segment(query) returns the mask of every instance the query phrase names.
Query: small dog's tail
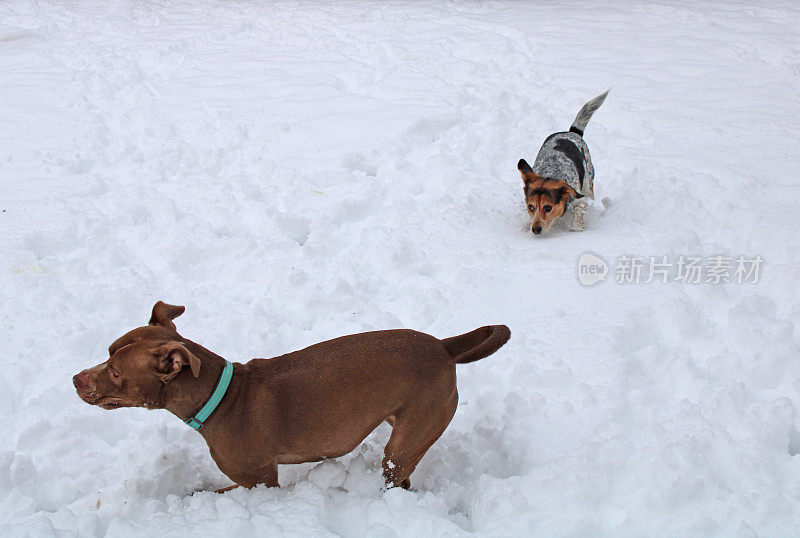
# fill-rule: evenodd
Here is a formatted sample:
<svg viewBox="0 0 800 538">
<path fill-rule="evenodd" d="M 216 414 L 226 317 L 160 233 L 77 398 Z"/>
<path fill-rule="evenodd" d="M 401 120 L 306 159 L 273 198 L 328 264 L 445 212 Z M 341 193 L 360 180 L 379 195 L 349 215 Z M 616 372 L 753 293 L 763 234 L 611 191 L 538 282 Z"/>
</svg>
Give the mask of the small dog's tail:
<svg viewBox="0 0 800 538">
<path fill-rule="evenodd" d="M 465 334 L 448 338 L 441 340 L 445 348 L 455 363 L 467 363 L 477 361 L 494 353 L 508 341 L 511 335 L 510 330 L 506 325 L 495 325 L 491 326 L 484 326 Z"/>
<path fill-rule="evenodd" d="M 600 107 L 608 94 L 608 89 L 607 91 L 591 100 L 584 105 L 579 112 L 569 130 L 571 132 L 578 134 L 579 136 L 583 136 L 585 128 L 593 115 Z"/>
</svg>

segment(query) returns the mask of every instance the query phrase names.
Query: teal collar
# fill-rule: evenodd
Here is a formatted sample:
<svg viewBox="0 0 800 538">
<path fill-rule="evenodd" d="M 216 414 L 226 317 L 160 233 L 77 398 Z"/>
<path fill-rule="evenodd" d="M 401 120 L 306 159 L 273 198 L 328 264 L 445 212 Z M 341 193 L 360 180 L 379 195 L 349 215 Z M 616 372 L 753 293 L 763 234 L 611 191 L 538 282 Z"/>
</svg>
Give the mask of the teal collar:
<svg viewBox="0 0 800 538">
<path fill-rule="evenodd" d="M 231 380 L 233 372 L 233 367 L 232 363 L 226 360 L 224 368 L 213 392 L 207 401 L 199 411 L 194 416 L 189 419 L 185 420 L 186 424 L 197 430 L 201 429 L 208 418 L 217 407 L 225 395 Z"/>
</svg>

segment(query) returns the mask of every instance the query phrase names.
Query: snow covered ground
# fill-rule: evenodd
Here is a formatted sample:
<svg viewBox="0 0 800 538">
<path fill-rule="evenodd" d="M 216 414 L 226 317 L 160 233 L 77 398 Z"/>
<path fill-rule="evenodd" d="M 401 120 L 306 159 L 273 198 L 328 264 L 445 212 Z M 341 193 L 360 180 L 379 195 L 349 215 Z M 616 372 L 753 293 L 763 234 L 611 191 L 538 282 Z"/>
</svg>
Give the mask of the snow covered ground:
<svg viewBox="0 0 800 538">
<path fill-rule="evenodd" d="M 797 3 L 469 2 L 9 1 L 0 2 L 0 471 L 0 535 L 161 536 L 191 535 L 498 536 L 542 535 L 785 536 L 800 534 L 800 202 L 800 8 Z M 334 461 L 281 468 L 281 489 L 236 490 L 220 496 L 206 491 L 230 484 L 213 463 L 200 436 L 165 411 L 101 410 L 81 403 L 70 383 L 73 373 L 104 360 L 114 338 L 145 322 L 158 299 L 188 307 L 177 323 L 181 333 L 233 361 L 274 356 L 327 338 L 370 329 L 409 327 L 445 338 L 490 323 L 508 323 L 513 339 L 494 356 L 459 368 L 460 406 L 452 423 L 412 476 L 414 491 L 382 491 L 379 465 L 389 426 L 379 427 L 354 453 Z M 546 134 L 567 128 L 582 104 L 610 86 L 613 90 L 585 132 L 597 172 L 587 231 L 534 237 L 527 229 L 517 159 L 533 159 Z M 758 283 L 645 283 L 615 283 L 618 257 L 762 257 Z M 577 280 L 577 259 L 589 250 L 609 262 L 607 281 L 585 288 Z"/>
</svg>

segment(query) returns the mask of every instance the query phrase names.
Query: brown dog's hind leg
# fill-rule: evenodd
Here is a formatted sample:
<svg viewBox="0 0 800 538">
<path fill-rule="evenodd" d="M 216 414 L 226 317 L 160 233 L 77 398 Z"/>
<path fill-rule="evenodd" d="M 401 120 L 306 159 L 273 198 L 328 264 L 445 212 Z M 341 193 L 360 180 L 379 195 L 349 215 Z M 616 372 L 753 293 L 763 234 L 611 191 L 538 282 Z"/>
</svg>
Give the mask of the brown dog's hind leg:
<svg viewBox="0 0 800 538">
<path fill-rule="evenodd" d="M 454 390 L 451 396 L 444 402 L 437 400 L 426 405 L 403 409 L 396 413 L 392 433 L 385 448 L 385 456 L 382 463 L 384 478 L 388 487 L 401 487 L 408 490 L 411 484 L 410 476 L 426 452 L 442 434 L 449 424 L 456 410 L 458 399 L 458 393 Z"/>
</svg>

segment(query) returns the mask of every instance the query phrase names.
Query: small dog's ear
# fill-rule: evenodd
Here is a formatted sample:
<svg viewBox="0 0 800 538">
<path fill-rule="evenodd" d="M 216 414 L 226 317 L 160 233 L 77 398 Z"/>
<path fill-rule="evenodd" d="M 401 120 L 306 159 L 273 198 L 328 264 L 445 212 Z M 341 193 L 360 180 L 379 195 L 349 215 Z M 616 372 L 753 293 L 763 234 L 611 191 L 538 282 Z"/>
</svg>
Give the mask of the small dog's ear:
<svg viewBox="0 0 800 538">
<path fill-rule="evenodd" d="M 177 342 L 170 342 L 159 347 L 154 350 L 155 358 L 155 369 L 164 383 L 172 380 L 185 366 L 189 366 L 193 376 L 198 378 L 201 366 L 201 360 L 193 354 L 181 344 Z"/>
<path fill-rule="evenodd" d="M 518 169 L 520 172 L 523 180 L 526 185 L 531 181 L 538 177 L 534 172 L 529 164 L 524 159 L 520 159 L 518 163 Z"/>
<path fill-rule="evenodd" d="M 576 191 L 571 187 L 567 185 L 565 188 L 566 192 L 568 192 L 573 199 L 579 199 L 584 197 L 585 196 L 581 194 Z"/>
<path fill-rule="evenodd" d="M 154 326 L 160 326 L 175 330 L 176 330 L 176 325 L 171 321 L 185 312 L 185 306 L 175 306 L 159 301 L 154 305 L 151 316 L 149 321 L 149 325 Z"/>
</svg>

